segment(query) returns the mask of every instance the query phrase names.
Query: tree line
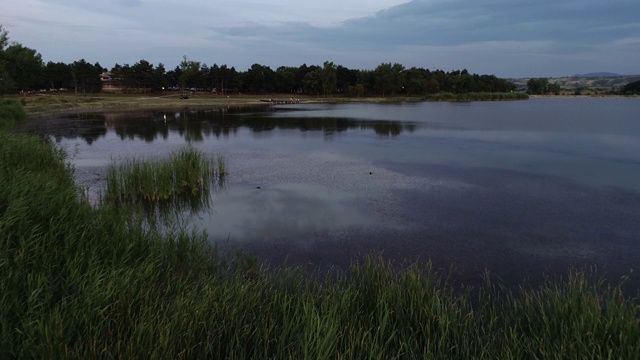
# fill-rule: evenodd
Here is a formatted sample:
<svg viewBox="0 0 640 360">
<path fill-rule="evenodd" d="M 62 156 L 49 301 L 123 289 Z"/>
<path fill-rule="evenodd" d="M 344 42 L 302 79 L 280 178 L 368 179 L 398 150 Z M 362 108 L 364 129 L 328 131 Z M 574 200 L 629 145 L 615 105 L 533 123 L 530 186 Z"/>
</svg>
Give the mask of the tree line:
<svg viewBox="0 0 640 360">
<path fill-rule="evenodd" d="M 105 68 L 98 63 L 92 64 L 83 59 L 68 64 L 60 62 L 43 62 L 41 55 L 35 50 L 14 42 L 9 45 L 7 33 L 0 24 L 0 93 L 31 92 L 41 90 L 63 89 L 80 93 L 94 93 L 102 91 L 105 83 L 123 92 L 157 92 L 165 90 L 180 90 L 211 91 L 223 94 L 245 93 L 252 94 L 280 93 L 285 94 L 302 94 L 322 96 L 338 95 L 361 96 L 414 96 L 444 92 L 459 94 L 474 92 L 509 92 L 515 90 L 515 84 L 492 75 L 471 74 L 466 70 L 443 71 L 414 67 L 409 68 L 397 63 L 382 63 L 372 70 L 351 69 L 326 60 L 322 65 L 281 66 L 275 69 L 256 63 L 245 71 L 238 71 L 232 66 L 215 64 L 211 65 L 191 60 L 184 56 L 180 64 L 173 69 L 167 70 L 162 63 L 155 65 L 144 59 L 132 64 L 117 64 L 111 69 Z M 108 78 L 101 79 L 102 74 L 108 74 Z"/>
</svg>

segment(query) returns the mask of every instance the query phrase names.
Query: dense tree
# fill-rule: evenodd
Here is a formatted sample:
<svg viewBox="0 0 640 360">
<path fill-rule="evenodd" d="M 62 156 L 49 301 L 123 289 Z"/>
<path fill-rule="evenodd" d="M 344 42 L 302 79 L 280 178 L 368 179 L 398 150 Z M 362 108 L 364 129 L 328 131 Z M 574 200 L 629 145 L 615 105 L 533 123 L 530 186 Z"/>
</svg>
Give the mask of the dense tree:
<svg viewBox="0 0 640 360">
<path fill-rule="evenodd" d="M 361 84 L 358 84 L 354 85 L 350 85 L 347 90 L 348 90 L 348 94 L 351 96 L 360 97 L 364 95 L 364 86 Z"/>
<path fill-rule="evenodd" d="M 2 54 L 0 54 L 0 95 L 11 92 L 15 87 L 15 86 L 8 71 L 7 71 L 3 61 Z"/>
<path fill-rule="evenodd" d="M 166 74 L 166 81 L 170 84 L 169 86 L 173 88 L 176 88 L 180 87 L 180 79 L 182 75 L 182 71 L 179 66 L 177 66 L 172 70 L 168 71 Z"/>
<path fill-rule="evenodd" d="M 154 86 L 155 78 L 154 67 L 151 63 L 143 59 L 132 65 L 130 73 L 132 77 L 131 82 L 135 88 L 144 93 Z"/>
<path fill-rule="evenodd" d="M 373 70 L 353 70 L 326 60 L 322 66 L 303 64 L 299 67 L 281 66 L 275 72 L 268 66 L 255 63 L 244 72 L 237 72 L 234 67 L 211 65 L 189 60 L 184 56 L 182 62 L 172 70 L 167 71 L 162 63 L 155 67 L 144 58 L 131 66 L 127 64 L 114 66 L 111 71 L 112 83 L 126 92 L 160 91 L 179 87 L 183 90 L 193 88 L 210 90 L 220 94 L 233 93 L 240 91 L 251 93 L 302 93 L 329 96 L 335 93 L 356 96 L 377 94 L 382 96 L 431 94 L 441 92 L 465 93 L 472 92 L 507 92 L 515 90 L 515 85 L 492 75 L 470 74 L 466 69 L 447 72 L 413 67 L 409 69 L 398 63 L 382 63 Z M 9 44 L 8 33 L 0 24 L 0 93 L 46 89 L 72 88 L 78 92 L 95 92 L 101 89 L 100 73 L 104 70 L 99 64 L 92 65 L 83 60 L 68 64 L 57 62 L 42 63 L 40 53 L 16 43 Z M 531 79 L 528 84 L 528 92 L 534 94 L 545 94 L 559 92 L 559 85 L 549 83 L 547 79 Z"/>
<path fill-rule="evenodd" d="M 230 68 L 225 64 L 219 66 L 215 63 L 209 70 L 207 80 L 207 88 L 209 88 L 213 91 L 218 94 L 225 94 L 229 92 L 229 91 L 233 92 L 237 91 L 238 84 L 237 73 L 234 67 Z"/>
<path fill-rule="evenodd" d="M 242 80 L 241 89 L 246 92 L 253 93 L 264 93 L 273 92 L 275 88 L 274 84 L 275 74 L 273 70 L 267 66 L 255 63 L 245 73 L 241 75 Z"/>
<path fill-rule="evenodd" d="M 179 66 L 181 74 L 179 76 L 179 81 L 182 92 L 187 88 L 191 88 L 197 85 L 199 79 L 201 75 L 200 70 L 201 64 L 200 62 L 190 61 L 187 58 L 187 56 L 183 56 L 183 60 Z"/>
<path fill-rule="evenodd" d="M 165 67 L 163 63 L 159 63 L 153 70 L 152 72 L 151 91 L 160 91 L 170 86 L 170 83 L 167 78 L 166 73 Z"/>
<path fill-rule="evenodd" d="M 297 91 L 298 87 L 296 81 L 296 74 L 299 68 L 293 67 L 288 67 L 282 66 L 277 68 L 274 75 L 275 89 L 276 92 L 285 93 L 293 93 Z"/>
<path fill-rule="evenodd" d="M 296 85 L 298 89 L 298 92 L 304 92 L 304 84 L 303 84 L 306 74 L 317 69 L 319 67 L 315 66 L 307 66 L 306 64 L 302 64 L 297 70 L 295 78 Z"/>
<path fill-rule="evenodd" d="M 333 62 L 325 61 L 322 70 L 320 71 L 321 85 L 324 96 L 330 95 L 334 93 L 336 89 L 337 80 L 336 73 L 336 67 Z"/>
<path fill-rule="evenodd" d="M 344 93 L 348 92 L 349 87 L 355 86 L 357 84 L 358 76 L 358 70 L 350 69 L 340 65 L 336 66 L 336 85 L 338 93 Z"/>
<path fill-rule="evenodd" d="M 527 81 L 527 93 L 537 95 L 548 94 L 549 92 L 549 83 L 548 79 L 544 78 L 540 78 L 534 79 L 532 78 Z"/>
<path fill-rule="evenodd" d="M 414 67 L 405 70 L 405 83 L 404 94 L 409 95 L 417 94 L 421 94 L 425 92 L 425 77 L 427 76 L 425 70 Z"/>
<path fill-rule="evenodd" d="M 6 61 L 4 57 L 4 49 L 8 43 L 8 32 L 4 29 L 0 23 L 0 95 L 10 91 L 14 88 L 14 84 L 11 78 L 9 73 L 6 68 Z"/>
<path fill-rule="evenodd" d="M 44 74 L 45 88 L 58 90 L 61 89 L 67 89 L 73 87 L 73 80 L 70 65 L 60 62 L 55 63 L 50 61 L 47 64 L 44 70 Z"/>
<path fill-rule="evenodd" d="M 319 96 L 322 90 L 322 84 L 321 69 L 317 69 L 313 70 L 306 73 L 303 80 L 303 85 L 304 93 L 313 94 Z"/>
<path fill-rule="evenodd" d="M 622 93 L 625 94 L 640 94 L 640 81 L 636 81 L 630 83 L 626 85 L 622 88 Z"/>
<path fill-rule="evenodd" d="M 71 72 L 74 89 L 76 93 L 89 93 L 100 92 L 102 88 L 102 84 L 100 76 L 104 69 L 97 63 L 93 65 L 89 63 L 86 60 L 82 59 L 71 64 Z"/>
<path fill-rule="evenodd" d="M 374 70 L 375 78 L 375 90 L 384 97 L 385 96 L 389 95 L 393 96 L 404 87 L 404 66 L 397 63 L 392 64 L 390 63 L 382 63 Z"/>
<path fill-rule="evenodd" d="M 43 73 L 44 65 L 40 54 L 36 50 L 25 47 L 18 43 L 13 43 L 6 48 L 2 53 L 2 60 L 4 63 L 5 70 L 15 86 L 17 90 L 26 92 L 30 91 L 37 90 L 43 85 Z"/>
<path fill-rule="evenodd" d="M 8 31 L 6 31 L 3 27 L 1 23 L 0 25 L 0 51 L 4 50 L 4 49 L 8 44 L 8 39 L 9 39 L 8 35 Z"/>
</svg>

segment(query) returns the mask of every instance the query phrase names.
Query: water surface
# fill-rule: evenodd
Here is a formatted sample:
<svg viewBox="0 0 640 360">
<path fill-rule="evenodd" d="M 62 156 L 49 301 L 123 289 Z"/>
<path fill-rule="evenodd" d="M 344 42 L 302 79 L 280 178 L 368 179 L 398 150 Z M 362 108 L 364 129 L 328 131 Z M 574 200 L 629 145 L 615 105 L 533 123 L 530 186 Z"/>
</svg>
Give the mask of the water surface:
<svg viewBox="0 0 640 360">
<path fill-rule="evenodd" d="M 564 99 L 500 102 L 381 104 L 309 104 L 251 108 L 185 109 L 168 112 L 152 112 L 75 114 L 31 122 L 29 126 L 52 136 L 72 154 L 79 182 L 97 194 L 102 184 L 105 164 L 126 156 L 158 156 L 187 145 L 225 156 L 230 173 L 224 189 L 213 195 L 213 209 L 196 220 L 196 224 L 207 231 L 212 242 L 222 247 L 247 249 L 272 265 L 311 263 L 320 267 L 342 266 L 372 250 L 394 259 L 430 259 L 438 268 L 453 268 L 458 278 L 472 282 L 478 280 L 486 267 L 508 283 L 539 279 L 542 273 L 564 273 L 569 265 L 595 266 L 613 278 L 628 274 L 635 282 L 640 255 L 640 127 L 640 100 L 615 98 Z"/>
</svg>

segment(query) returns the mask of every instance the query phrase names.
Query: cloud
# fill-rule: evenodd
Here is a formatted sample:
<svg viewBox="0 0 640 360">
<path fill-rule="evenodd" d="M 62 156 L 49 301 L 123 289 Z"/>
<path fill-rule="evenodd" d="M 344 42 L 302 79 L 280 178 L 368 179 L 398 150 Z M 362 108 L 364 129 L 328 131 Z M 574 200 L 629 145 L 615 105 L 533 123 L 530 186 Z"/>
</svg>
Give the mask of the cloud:
<svg viewBox="0 0 640 360">
<path fill-rule="evenodd" d="M 124 6 L 127 7 L 134 7 L 139 6 L 142 4 L 140 0 L 110 0 L 113 2 L 118 5 Z"/>
<path fill-rule="evenodd" d="M 327 0 L 320 2 L 301 2 L 297 0 L 218 0 L 214 2 L 207 0 L 148 0 L 3 0 L 0 6 L 0 21 L 11 34 L 11 39 L 37 49 L 45 59 L 51 58 L 56 61 L 73 61 L 83 57 L 109 66 L 113 63 L 133 63 L 143 58 L 155 63 L 162 62 L 171 67 L 179 62 L 183 54 L 206 63 L 224 63 L 242 70 L 256 62 L 270 66 L 310 64 L 321 64 L 326 59 L 351 68 L 371 68 L 383 62 L 397 62 L 409 66 L 435 67 L 444 69 L 463 68 L 506 76 L 532 71 L 536 75 L 606 71 L 624 73 L 639 72 L 630 59 L 640 57 L 638 43 L 640 2 L 623 0 L 602 1 L 590 0 L 544 0 L 534 1 L 512 0 L 373 0 L 366 2 Z"/>
<path fill-rule="evenodd" d="M 458 63 L 464 61 L 469 68 L 483 60 L 495 64 L 502 63 L 501 59 L 517 60 L 529 69 L 541 67 L 532 62 L 552 68 L 554 62 L 563 66 L 582 57 L 585 62 L 606 44 L 614 53 L 634 44 L 626 34 L 640 29 L 634 14 L 640 13 L 640 4 L 628 1 L 603 2 L 597 1 L 571 0 L 560 2 L 547 0 L 534 2 L 489 0 L 481 2 L 467 0 L 449 1 L 433 1 L 415 0 L 377 12 L 372 15 L 351 19 L 329 28 L 301 22 L 288 22 L 276 25 L 249 23 L 236 26 L 211 27 L 215 36 L 256 46 L 278 47 L 284 51 L 315 52 L 322 50 L 343 59 L 351 59 L 353 63 L 370 63 L 369 56 L 376 53 L 378 62 L 390 61 L 418 63 L 418 59 L 441 59 L 442 63 L 448 55 L 451 62 Z M 518 65 L 506 63 L 510 69 Z"/>
</svg>

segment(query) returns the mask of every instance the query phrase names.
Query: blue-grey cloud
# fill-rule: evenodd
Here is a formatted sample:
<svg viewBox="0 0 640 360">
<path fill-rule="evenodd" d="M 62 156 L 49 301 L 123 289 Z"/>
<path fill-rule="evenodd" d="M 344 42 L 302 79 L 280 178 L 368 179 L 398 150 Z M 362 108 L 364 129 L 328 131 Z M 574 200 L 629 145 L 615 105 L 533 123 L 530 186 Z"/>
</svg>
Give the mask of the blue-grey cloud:
<svg viewBox="0 0 640 360">
<path fill-rule="evenodd" d="M 140 0 L 110 0 L 118 5 L 119 5 L 127 7 L 132 7 L 139 6 L 142 4 Z"/>
<path fill-rule="evenodd" d="M 378 13 L 374 16 L 346 21 L 338 27 L 324 28 L 293 22 L 275 26 L 248 24 L 218 30 L 220 34 L 229 36 L 323 43 L 351 48 L 356 47 L 393 47 L 405 45 L 448 46 L 490 41 L 549 41 L 561 43 L 565 46 L 581 46 L 613 41 L 631 34 L 640 34 L 640 23 L 636 20 L 640 11 L 640 2 L 620 1 L 609 2 L 591 1 L 547 1 L 543 2 L 504 1 L 478 2 L 473 0 L 437 2 L 415 0 Z"/>
<path fill-rule="evenodd" d="M 466 68 L 477 73 L 492 73 L 503 77 L 554 76 L 601 71 L 624 73 L 640 73 L 637 60 L 640 56 L 640 3 L 636 0 L 544 0 L 534 1 L 512 0 L 416 0 L 410 1 L 378 0 L 378 4 L 391 4 L 383 10 L 361 12 L 367 15 L 344 20 L 344 13 L 331 22 L 331 16 L 345 10 L 354 13 L 354 5 L 341 7 L 340 1 L 328 0 L 335 8 L 316 17 L 324 21 L 314 22 L 314 14 L 307 14 L 310 4 L 285 0 L 272 6 L 265 0 L 221 0 L 215 4 L 204 0 L 181 2 L 174 0 L 157 0 L 153 2 L 136 0 L 4 0 L 0 5 L 0 21 L 11 33 L 12 39 L 39 50 L 45 59 L 67 62 L 83 58 L 109 66 L 116 63 L 134 63 L 143 58 L 155 63 L 163 62 L 169 69 L 178 64 L 182 55 L 207 63 L 225 63 L 242 71 L 255 62 L 271 66 L 310 64 L 321 64 L 325 59 L 351 68 L 370 69 L 383 62 L 397 62 L 409 66 L 449 69 Z"/>
<path fill-rule="evenodd" d="M 418 58 L 421 53 L 425 62 L 441 62 L 443 54 L 452 57 L 451 64 L 462 64 L 459 57 L 466 58 L 467 67 L 477 66 L 479 62 L 485 62 L 480 67 L 499 73 L 509 67 L 505 74 L 515 76 L 517 63 L 529 70 L 541 71 L 545 67 L 555 66 L 553 73 L 565 72 L 580 59 L 594 68 L 583 67 L 586 72 L 597 70 L 603 65 L 602 51 L 619 52 L 620 56 L 638 55 L 639 50 L 631 48 L 640 35 L 640 23 L 636 20 L 640 11 L 640 1 L 597 1 L 571 0 L 559 2 L 555 0 L 535 1 L 512 1 L 498 0 L 478 2 L 469 0 L 449 1 L 433 1 L 415 0 L 379 12 L 372 16 L 348 20 L 335 27 L 318 27 L 299 22 L 288 22 L 273 26 L 257 24 L 246 24 L 230 27 L 214 28 L 214 36 L 258 46 L 272 46 L 283 51 L 320 52 L 357 61 L 357 52 L 367 56 L 373 53 L 378 55 L 387 54 L 387 58 L 378 58 L 378 62 Z M 610 71 L 633 72 L 631 61 L 627 61 L 624 67 Z M 598 58 L 590 56 L 600 54 Z"/>
</svg>

